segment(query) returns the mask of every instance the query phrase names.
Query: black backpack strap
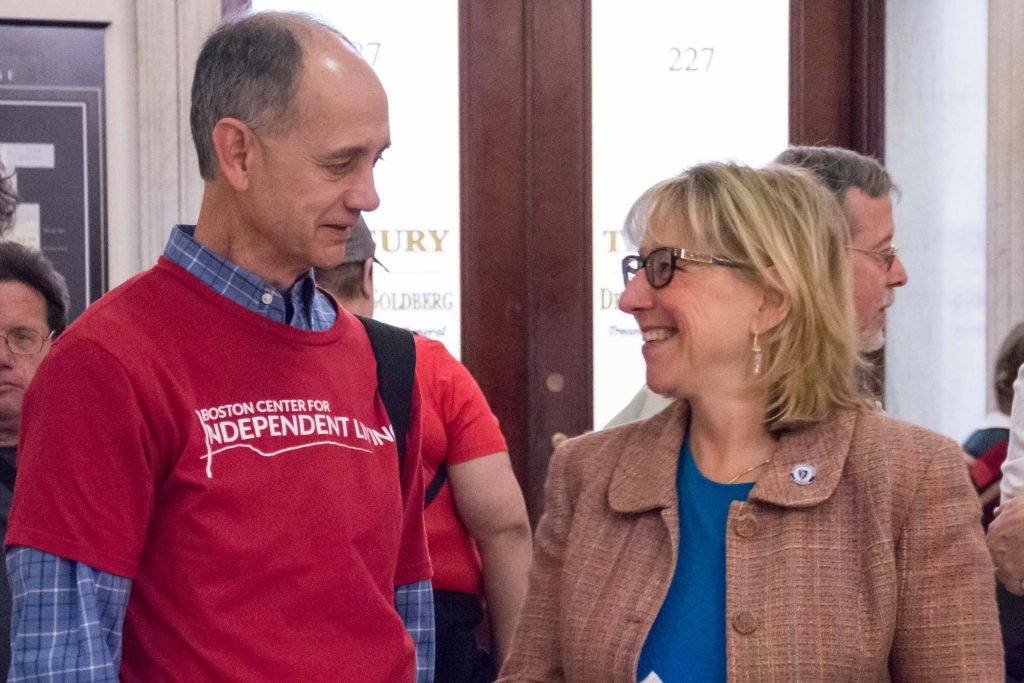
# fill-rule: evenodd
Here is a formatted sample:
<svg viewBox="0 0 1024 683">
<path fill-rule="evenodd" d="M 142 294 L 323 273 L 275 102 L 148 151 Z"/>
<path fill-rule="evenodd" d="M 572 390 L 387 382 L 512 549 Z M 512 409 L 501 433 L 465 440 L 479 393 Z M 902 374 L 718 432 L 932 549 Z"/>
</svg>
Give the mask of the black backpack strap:
<svg viewBox="0 0 1024 683">
<path fill-rule="evenodd" d="M 13 493 L 15 485 L 16 473 L 16 469 L 4 458 L 0 457 L 0 484 L 1 484 Z"/>
<path fill-rule="evenodd" d="M 400 476 L 404 471 L 404 462 L 406 451 L 406 439 L 409 427 L 415 374 L 415 343 L 411 332 L 365 317 L 357 316 L 365 328 L 377 362 L 378 391 L 390 419 L 395 436 Z"/>
<path fill-rule="evenodd" d="M 447 473 L 446 463 L 442 462 L 425 490 L 425 499 L 424 506 L 425 508 L 431 504 L 438 494 L 446 479 Z"/>
</svg>

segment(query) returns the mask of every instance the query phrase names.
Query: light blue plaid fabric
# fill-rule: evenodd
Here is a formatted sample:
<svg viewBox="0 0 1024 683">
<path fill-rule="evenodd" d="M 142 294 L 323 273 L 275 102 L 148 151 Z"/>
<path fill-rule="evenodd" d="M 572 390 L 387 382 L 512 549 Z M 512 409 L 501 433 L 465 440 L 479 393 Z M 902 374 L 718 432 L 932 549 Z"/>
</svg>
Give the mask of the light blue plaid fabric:
<svg viewBox="0 0 1024 683">
<path fill-rule="evenodd" d="M 433 683 L 435 663 L 435 635 L 434 602 L 431 580 L 425 580 L 415 583 L 396 587 L 395 594 L 396 609 L 411 636 L 416 648 L 417 668 L 416 683 Z"/>
<path fill-rule="evenodd" d="M 7 551 L 7 563 L 12 593 L 12 662 L 8 681 L 50 681 L 117 682 L 120 663 L 122 628 L 132 581 L 33 548 L 13 547 Z M 175 226 L 163 255 L 189 272 L 209 287 L 238 304 L 272 319 L 303 330 L 322 331 L 333 325 L 338 315 L 328 297 L 316 288 L 311 272 L 301 278 L 284 294 L 255 275 L 222 258 L 193 240 L 194 226 Z M 434 619 L 431 580 L 395 587 L 396 608 L 415 644 L 417 661 L 416 683 L 434 683 Z"/>
<path fill-rule="evenodd" d="M 51 555 L 32 548 L 14 547 L 7 554 L 6 558 L 12 595 L 12 614 L 13 634 L 12 663 L 8 681 L 80 681 L 117 683 L 120 663 L 122 627 L 131 585 L 128 579 L 91 568 L 87 565 Z"/>
</svg>

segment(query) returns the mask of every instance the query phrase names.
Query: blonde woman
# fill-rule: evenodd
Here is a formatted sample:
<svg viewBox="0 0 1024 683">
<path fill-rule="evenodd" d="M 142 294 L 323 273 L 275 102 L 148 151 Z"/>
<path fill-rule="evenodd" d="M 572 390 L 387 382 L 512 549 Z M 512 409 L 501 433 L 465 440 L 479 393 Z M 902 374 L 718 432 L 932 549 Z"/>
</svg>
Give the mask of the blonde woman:
<svg viewBox="0 0 1024 683">
<path fill-rule="evenodd" d="M 677 399 L 667 410 L 648 420 L 572 439 L 552 456 L 526 604 L 500 681 L 723 681 L 856 680 L 1003 681 L 1003 667 L 991 566 L 978 522 L 979 509 L 956 442 L 884 416 L 858 393 L 855 377 L 858 361 L 848 269 L 848 236 L 840 209 L 831 194 L 802 170 L 779 166 L 758 170 L 730 164 L 706 164 L 658 184 L 636 201 L 625 226 L 640 255 L 624 258 L 622 309 L 635 317 L 643 333 L 648 385 Z"/>
</svg>

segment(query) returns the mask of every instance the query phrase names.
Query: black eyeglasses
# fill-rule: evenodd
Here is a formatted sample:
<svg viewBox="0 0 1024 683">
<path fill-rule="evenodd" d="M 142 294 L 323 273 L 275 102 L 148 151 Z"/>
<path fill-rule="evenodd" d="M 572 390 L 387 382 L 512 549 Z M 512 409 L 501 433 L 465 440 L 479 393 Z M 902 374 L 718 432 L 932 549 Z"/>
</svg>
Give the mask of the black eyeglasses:
<svg viewBox="0 0 1024 683">
<path fill-rule="evenodd" d="M 45 341 L 53 338 L 55 332 L 51 332 L 45 337 L 41 335 L 36 331 L 30 328 L 16 328 L 3 335 L 6 346 L 13 354 L 20 355 L 35 355 L 41 351 Z"/>
<path fill-rule="evenodd" d="M 622 271 L 624 284 L 628 285 L 640 269 L 644 270 L 648 282 L 652 288 L 658 289 L 666 286 L 671 282 L 675 272 L 685 270 L 685 264 L 696 265 L 711 265 L 735 268 L 742 267 L 738 264 L 726 259 L 698 253 L 685 249 L 663 247 L 654 250 L 642 259 L 639 255 L 629 255 L 622 259 Z"/>
<path fill-rule="evenodd" d="M 868 254 L 877 257 L 885 267 L 886 271 L 890 271 L 893 265 L 898 252 L 896 246 L 892 246 L 881 250 L 875 250 L 853 247 L 847 247 L 851 250 Z"/>
</svg>

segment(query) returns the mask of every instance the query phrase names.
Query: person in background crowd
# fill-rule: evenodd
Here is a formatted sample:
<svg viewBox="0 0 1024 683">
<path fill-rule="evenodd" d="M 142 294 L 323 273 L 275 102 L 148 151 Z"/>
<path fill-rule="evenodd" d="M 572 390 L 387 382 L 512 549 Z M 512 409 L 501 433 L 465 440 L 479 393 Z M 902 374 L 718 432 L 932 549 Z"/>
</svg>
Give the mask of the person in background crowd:
<svg viewBox="0 0 1024 683">
<path fill-rule="evenodd" d="M 1018 369 L 1024 362 L 1024 323 L 1019 323 L 1005 337 L 997 355 L 993 373 L 993 386 L 996 399 L 997 409 L 985 417 L 985 426 L 972 433 L 962 446 L 969 457 L 969 472 L 982 504 L 983 514 L 982 522 L 986 530 L 992 520 L 993 512 L 998 502 L 1002 475 L 1001 468 L 1006 457 L 1010 431 L 1010 414 L 1014 395 L 1013 384 Z"/>
<path fill-rule="evenodd" d="M 995 517 L 988 527 L 987 539 L 999 580 L 1007 590 L 1015 595 L 1024 596 L 1024 426 L 1024 365 L 1020 365 L 1014 382 L 1007 456 L 1002 465 L 1001 504 L 994 512 Z"/>
<path fill-rule="evenodd" d="M 630 210 L 625 233 L 640 253 L 623 259 L 624 290 L 619 307 L 634 316 L 642 332 L 650 388 L 677 401 L 653 418 L 567 440 L 552 456 L 525 606 L 499 681 L 605 682 L 814 680 L 1003 681 L 1003 662 L 991 567 L 978 519 L 979 509 L 957 444 L 944 436 L 886 417 L 857 386 L 858 344 L 851 286 L 848 230 L 835 197 L 803 169 L 779 165 L 757 170 L 733 164 L 700 164 L 647 190 Z M 882 251 L 874 267 L 888 273 L 892 251 Z"/>
<path fill-rule="evenodd" d="M 1003 633 L 1008 681 L 1024 681 L 1024 590 L 1024 498 L 1021 494 L 1024 490 L 1024 363 L 1016 369 L 1016 378 L 1013 383 L 1006 455 L 1001 468 L 1000 505 L 993 510 L 993 518 L 988 525 L 986 538 L 1000 584 L 997 596 Z M 1004 343 L 1004 349 L 1021 326 L 1013 330 Z M 998 454 L 999 443 L 990 447 Z"/>
<path fill-rule="evenodd" d="M 378 208 L 373 169 L 390 142 L 386 95 L 376 75 L 343 34 L 302 14 L 258 13 L 225 24 L 207 38 L 198 57 L 192 89 L 191 127 L 205 186 L 197 226 L 175 226 L 159 264 L 103 296 L 72 325 L 44 360 L 25 398 L 17 487 L 6 541 L 13 600 L 11 680 L 194 681 L 433 681 L 433 607 L 423 519 L 418 396 L 413 385 L 406 456 L 400 460 L 389 414 L 378 393 L 375 356 L 365 327 L 315 286 L 311 268 L 337 266 L 360 213 Z"/>
<path fill-rule="evenodd" d="M 17 200 L 17 197 L 11 186 L 10 179 L 5 173 L 4 165 L 0 162 L 0 239 L 12 227 Z"/>
<path fill-rule="evenodd" d="M 792 146 L 778 155 L 776 163 L 808 169 L 835 195 L 844 212 L 851 239 L 848 249 L 852 266 L 853 296 L 861 350 L 869 353 L 880 349 L 884 342 L 886 310 L 894 301 L 895 289 L 907 285 L 908 275 L 893 243 L 895 232 L 892 198 L 896 188 L 889 174 L 876 159 L 843 148 L 823 146 Z M 607 424 L 606 428 L 651 416 L 663 409 L 671 402 L 670 398 L 657 395 L 646 384 L 626 407 Z"/>
<path fill-rule="evenodd" d="M 42 253 L 12 242 L 0 242 L 0 330 L 4 343 L 0 350 L 0 537 L 6 534 L 9 513 L 14 490 L 17 462 L 17 447 L 24 394 L 53 341 L 67 326 L 69 298 L 64 279 Z M 10 595 L 5 567 L 0 565 L 0 671 L 8 671 L 10 656 Z"/>
<path fill-rule="evenodd" d="M 436 630 L 436 680 L 445 683 L 482 683 L 493 680 L 502 655 L 507 653 L 526 588 L 527 573 L 532 555 L 530 527 L 525 504 L 497 421 L 473 377 L 439 342 L 416 334 L 416 374 L 422 397 L 423 433 L 422 462 L 427 491 L 425 519 L 432 563 Z M 361 218 L 347 244 L 344 262 L 340 267 L 316 270 L 317 282 L 334 295 L 345 309 L 359 316 L 374 316 L 373 273 L 376 246 L 365 222 Z M 481 597 L 485 597 L 492 635 L 492 655 L 479 649 L 475 632 L 482 620 Z"/>
</svg>

